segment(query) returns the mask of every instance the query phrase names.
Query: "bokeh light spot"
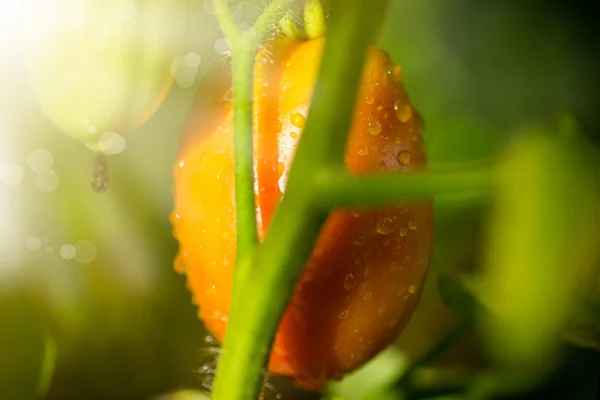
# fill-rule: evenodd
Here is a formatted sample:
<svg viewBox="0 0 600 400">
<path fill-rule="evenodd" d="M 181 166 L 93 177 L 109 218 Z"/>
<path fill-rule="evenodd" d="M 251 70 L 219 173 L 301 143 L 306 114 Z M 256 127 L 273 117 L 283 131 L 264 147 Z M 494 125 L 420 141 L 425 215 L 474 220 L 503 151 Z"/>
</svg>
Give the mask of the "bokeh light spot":
<svg viewBox="0 0 600 400">
<path fill-rule="evenodd" d="M 64 244 L 60 249 L 60 253 L 61 257 L 67 260 L 73 259 L 76 255 L 76 247 L 71 244 Z"/>
<path fill-rule="evenodd" d="M 107 155 L 114 155 L 122 153 L 126 147 L 126 139 L 121 135 L 112 131 L 108 131 L 99 136 L 98 143 L 98 147 L 101 152 Z"/>
<path fill-rule="evenodd" d="M 27 159 L 27 163 L 30 169 L 35 172 L 40 173 L 44 173 L 48 172 L 52 169 L 54 161 L 53 156 L 50 151 L 44 148 L 38 148 L 31 151 Z"/>
<path fill-rule="evenodd" d="M 34 181 L 35 186 L 40 192 L 49 193 L 53 192 L 58 188 L 60 181 L 59 177 L 53 170 L 48 172 L 42 173 L 38 173 Z"/>
</svg>

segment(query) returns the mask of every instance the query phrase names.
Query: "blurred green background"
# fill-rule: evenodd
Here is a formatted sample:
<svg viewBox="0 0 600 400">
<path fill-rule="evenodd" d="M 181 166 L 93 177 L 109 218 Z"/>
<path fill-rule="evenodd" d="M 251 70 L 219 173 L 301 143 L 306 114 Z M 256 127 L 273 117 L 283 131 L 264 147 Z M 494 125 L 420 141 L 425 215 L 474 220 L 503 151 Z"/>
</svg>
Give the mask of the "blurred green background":
<svg viewBox="0 0 600 400">
<path fill-rule="evenodd" d="M 190 0 L 172 4 L 164 0 L 162 7 L 176 7 L 173 24 L 186 27 L 175 59 L 162 60 L 176 80 L 161 107 L 145 124 L 125 135 L 126 150 L 109 158 L 110 189 L 98 195 L 89 188 L 94 154 L 51 124 L 36 102 L 20 40 L 31 39 L 25 26 L 29 14 L 3 5 L 0 10 L 18 29 L 4 37 L 0 63 L 0 243 L 0 399 L 147 399 L 183 388 L 201 388 L 199 369 L 205 362 L 206 336 L 182 277 L 173 272 L 172 263 L 177 247 L 170 228 L 172 170 L 181 131 L 202 78 L 217 63 L 227 63 L 227 44 L 221 36 L 208 0 Z M 577 113 L 591 141 L 597 141 L 600 79 L 600 7 L 596 1 L 562 1 L 394 0 L 380 44 L 402 66 L 408 92 L 424 118 L 431 167 L 489 159 L 502 153 L 525 123 L 549 119 L 565 107 Z M 480 269 L 488 218 L 486 202 L 457 196 L 438 199 L 436 206 L 436 243 L 432 271 L 421 303 L 411 323 L 398 342 L 398 352 L 389 353 L 364 376 L 336 390 L 356 393 L 356 381 L 364 388 L 395 374 L 433 345 L 459 318 L 438 296 L 437 279 L 440 273 L 474 272 Z M 424 373 L 426 379 L 470 376 L 490 364 L 478 335 L 469 333 L 438 361 L 439 368 Z M 565 380 L 567 398 L 580 389 L 591 397 L 599 357 L 591 350 L 573 350 L 586 368 Z M 251 23 L 266 1 L 232 1 L 239 23 Z M 295 392 L 284 382 L 275 382 L 276 389 L 286 400 L 312 396 Z M 585 348 L 599 347 L 598 336 L 590 337 Z"/>
</svg>

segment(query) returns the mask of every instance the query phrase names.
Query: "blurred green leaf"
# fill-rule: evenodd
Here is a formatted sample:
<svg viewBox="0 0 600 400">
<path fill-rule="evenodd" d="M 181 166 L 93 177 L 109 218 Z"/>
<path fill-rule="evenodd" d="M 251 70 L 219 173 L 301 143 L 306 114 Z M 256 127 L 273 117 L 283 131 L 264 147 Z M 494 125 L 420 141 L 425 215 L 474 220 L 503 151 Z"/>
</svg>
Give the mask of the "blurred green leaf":
<svg viewBox="0 0 600 400">
<path fill-rule="evenodd" d="M 16 303 L 14 299 L 0 298 L 0 399 L 26 400 L 30 399 L 43 398 L 47 392 L 56 360 L 56 350 L 53 343 L 32 316 L 31 310 L 21 304 Z"/>
<path fill-rule="evenodd" d="M 597 254 L 598 223 L 597 219 L 594 175 L 590 167 L 588 150 L 575 140 L 564 140 L 554 131 L 538 127 L 528 129 L 514 144 L 498 172 L 498 183 L 495 203 L 490 220 L 485 276 L 482 288 L 486 304 L 499 319 L 486 318 L 484 325 L 488 350 L 498 366 L 524 379 L 531 378 L 532 382 L 552 370 L 558 355 L 560 333 L 575 306 Z"/>
<path fill-rule="evenodd" d="M 189 389 L 183 389 L 185 390 L 180 390 L 176 392 L 164 395 L 152 400 L 210 400 L 210 394 L 204 391 L 193 390 Z"/>
<path fill-rule="evenodd" d="M 564 335 L 565 340 L 579 347 L 594 349 L 600 351 L 600 272 L 596 270 L 596 277 L 591 281 L 595 282 L 589 291 L 589 295 L 584 297 L 578 310 L 570 321 Z"/>
<path fill-rule="evenodd" d="M 442 300 L 451 308 L 467 321 L 472 322 L 476 317 L 482 308 L 473 294 L 460 283 L 457 278 L 447 275 L 440 275 L 438 282 L 439 289 Z"/>
<path fill-rule="evenodd" d="M 348 400 L 360 400 L 370 393 L 389 386 L 399 378 L 407 367 L 408 361 L 401 351 L 395 347 L 390 347 L 360 369 L 344 378 L 341 382 L 329 384 L 328 391 L 333 395 L 343 397 Z"/>
<path fill-rule="evenodd" d="M 44 345 L 44 354 L 42 362 L 40 376 L 38 382 L 37 393 L 43 399 L 49 391 L 56 366 L 57 360 L 57 353 L 58 351 L 56 342 L 52 337 L 46 334 L 47 335 L 43 335 Z"/>
</svg>

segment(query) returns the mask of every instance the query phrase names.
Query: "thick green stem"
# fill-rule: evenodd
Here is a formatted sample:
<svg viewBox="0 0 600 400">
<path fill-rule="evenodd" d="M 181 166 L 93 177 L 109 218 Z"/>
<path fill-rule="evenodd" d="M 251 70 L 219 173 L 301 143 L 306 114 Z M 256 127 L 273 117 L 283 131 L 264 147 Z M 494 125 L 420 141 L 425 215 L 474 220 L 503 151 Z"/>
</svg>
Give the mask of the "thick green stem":
<svg viewBox="0 0 600 400">
<path fill-rule="evenodd" d="M 245 284 L 238 288 L 244 301 L 233 301 L 227 332 L 214 386 L 213 400 L 257 400 L 261 384 L 261 372 L 267 361 L 278 324 L 292 295 L 295 286 L 327 214 L 322 208 L 316 206 L 316 174 L 333 159 L 343 161 L 343 156 L 367 49 L 383 19 L 387 1 L 356 0 L 340 5 L 331 24 L 330 34 L 326 42 L 322 65 L 306 127 L 296 153 L 296 158 L 289 176 L 287 191 L 273 218 L 263 244 L 257 250 L 251 266 L 252 286 Z M 335 104 L 335 113 L 330 107 Z"/>
<path fill-rule="evenodd" d="M 493 183 L 493 167 L 488 166 L 475 169 L 468 169 L 390 174 L 353 175 L 344 170 L 336 169 L 327 169 L 319 175 L 319 203 L 326 209 L 350 207 L 364 207 L 396 204 L 403 201 L 427 199 L 437 195 L 461 193 L 488 193 Z"/>
</svg>

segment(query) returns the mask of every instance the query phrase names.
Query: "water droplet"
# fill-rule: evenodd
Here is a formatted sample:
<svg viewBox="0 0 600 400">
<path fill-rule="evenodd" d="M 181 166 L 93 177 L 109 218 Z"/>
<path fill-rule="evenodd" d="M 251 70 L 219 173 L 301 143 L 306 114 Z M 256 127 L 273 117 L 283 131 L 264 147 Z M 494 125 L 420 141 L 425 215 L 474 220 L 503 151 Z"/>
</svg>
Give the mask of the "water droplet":
<svg viewBox="0 0 600 400">
<path fill-rule="evenodd" d="M 397 157 L 398 162 L 402 165 L 409 165 L 411 161 L 412 156 L 410 152 L 405 150 L 400 152 Z"/>
<path fill-rule="evenodd" d="M 365 147 L 360 148 L 358 152 L 360 156 L 365 156 L 367 155 L 369 151 L 368 147 L 365 146 Z"/>
<path fill-rule="evenodd" d="M 366 242 L 366 238 L 363 236 L 356 236 L 358 237 L 354 238 L 353 243 L 360 246 L 365 244 Z"/>
<path fill-rule="evenodd" d="M 399 229 L 400 236 L 402 237 L 406 237 L 408 233 L 408 230 L 405 228 L 403 227 Z"/>
<path fill-rule="evenodd" d="M 387 308 L 387 306 L 385 305 L 380 306 L 377 310 L 377 314 L 380 315 L 384 314 L 386 312 Z"/>
<path fill-rule="evenodd" d="M 356 287 L 356 283 L 354 277 L 352 273 L 349 273 L 345 275 L 344 287 L 347 291 L 351 291 L 352 290 Z"/>
<path fill-rule="evenodd" d="M 397 100 L 394 105 L 394 109 L 397 117 L 398 119 L 401 123 L 405 123 L 409 121 L 413 116 L 413 110 L 411 106 L 410 105 L 399 100 Z"/>
<path fill-rule="evenodd" d="M 27 240 L 25 245 L 28 250 L 32 251 L 36 251 L 40 249 L 41 248 L 42 240 L 37 236 L 30 236 Z"/>
<path fill-rule="evenodd" d="M 349 311 L 347 310 L 343 310 L 343 311 L 339 313 L 338 318 L 342 320 L 344 320 L 348 318 L 349 316 Z"/>
<path fill-rule="evenodd" d="M 397 146 L 398 145 L 402 144 L 402 140 L 401 137 L 397 136 L 399 137 L 394 138 L 394 142 Z"/>
<path fill-rule="evenodd" d="M 305 126 L 306 120 L 304 116 L 302 114 L 298 113 L 293 113 L 290 118 L 291 120 L 291 124 L 296 127 L 301 128 L 303 128 Z"/>
<path fill-rule="evenodd" d="M 375 119 L 369 119 L 368 124 L 368 129 L 369 133 L 375 136 L 379 135 L 380 134 L 382 130 L 382 126 L 379 120 Z"/>
<path fill-rule="evenodd" d="M 394 232 L 395 228 L 394 226 L 394 222 L 391 216 L 387 214 L 383 214 L 379 213 L 377 218 L 377 222 L 376 229 L 377 233 L 384 235 L 388 235 Z"/>
<path fill-rule="evenodd" d="M 68 260 L 73 259 L 76 255 L 76 247 L 70 244 L 64 244 L 60 249 L 60 254 L 62 258 Z"/>
<path fill-rule="evenodd" d="M 370 300 L 372 296 L 372 292 L 366 292 L 364 295 L 364 300 Z"/>
<path fill-rule="evenodd" d="M 291 133 L 290 131 L 290 137 L 293 139 L 297 139 L 298 135 L 297 132 L 292 131 Z"/>
<path fill-rule="evenodd" d="M 374 104 L 375 100 L 375 98 L 371 96 L 367 96 L 366 98 L 365 96 L 365 102 L 370 105 Z"/>
<path fill-rule="evenodd" d="M 53 163 L 53 155 L 47 149 L 43 148 L 39 148 L 30 152 L 27 159 L 27 163 L 30 169 L 35 172 L 39 173 L 43 173 L 48 172 L 52 169 Z"/>
<path fill-rule="evenodd" d="M 410 230 L 417 230 L 418 226 L 417 222 L 415 221 L 409 221 L 408 225 Z"/>
<path fill-rule="evenodd" d="M 408 293 L 412 294 L 416 293 L 416 287 L 414 285 L 410 285 L 408 289 Z"/>
<path fill-rule="evenodd" d="M 103 154 L 98 154 L 95 159 L 93 168 L 92 175 L 91 185 L 93 190 L 97 193 L 101 193 L 105 192 L 109 185 L 109 181 L 108 164 L 106 156 Z"/>
</svg>

